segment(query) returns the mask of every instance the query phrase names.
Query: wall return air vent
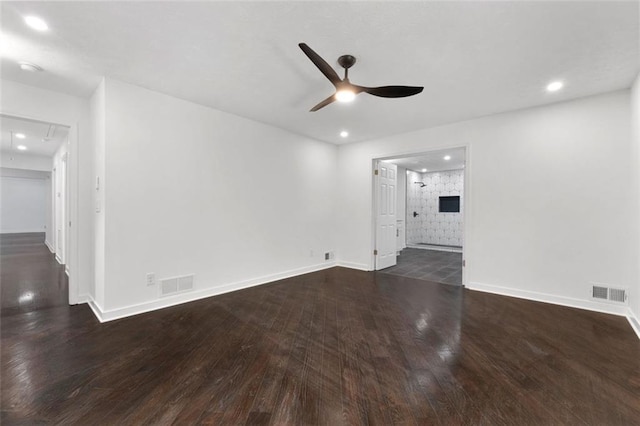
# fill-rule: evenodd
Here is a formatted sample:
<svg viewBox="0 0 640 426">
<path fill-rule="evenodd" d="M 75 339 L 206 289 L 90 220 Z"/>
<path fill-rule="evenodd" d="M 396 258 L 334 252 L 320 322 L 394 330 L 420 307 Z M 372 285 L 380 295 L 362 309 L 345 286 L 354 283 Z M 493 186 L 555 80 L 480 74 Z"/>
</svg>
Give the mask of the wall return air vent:
<svg viewBox="0 0 640 426">
<path fill-rule="evenodd" d="M 188 275 L 184 276 L 176 277 L 165 279 L 159 280 L 160 286 L 160 296 L 163 297 L 190 291 L 194 289 L 194 275 Z"/>
<path fill-rule="evenodd" d="M 618 303 L 626 304 L 628 300 L 628 294 L 627 289 L 623 288 L 614 288 L 601 284 L 593 284 L 591 290 L 591 298 L 597 300 Z"/>
</svg>

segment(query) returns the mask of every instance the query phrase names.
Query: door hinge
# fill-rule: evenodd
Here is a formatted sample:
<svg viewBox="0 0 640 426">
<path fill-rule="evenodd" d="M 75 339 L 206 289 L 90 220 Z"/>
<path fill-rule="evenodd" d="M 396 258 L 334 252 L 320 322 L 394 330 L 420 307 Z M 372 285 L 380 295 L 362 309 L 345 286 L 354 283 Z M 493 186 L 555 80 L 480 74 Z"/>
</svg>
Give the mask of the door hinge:
<svg viewBox="0 0 640 426">
<path fill-rule="evenodd" d="M 466 265 L 466 260 L 463 260 L 462 262 L 462 266 L 465 267 Z"/>
<path fill-rule="evenodd" d="M 373 254 L 376 255 L 378 255 L 378 250 L 376 250 L 378 249 L 374 250 Z"/>
<path fill-rule="evenodd" d="M 379 172 L 377 169 L 375 170 L 374 171 L 374 175 L 376 175 L 377 176 Z"/>
</svg>

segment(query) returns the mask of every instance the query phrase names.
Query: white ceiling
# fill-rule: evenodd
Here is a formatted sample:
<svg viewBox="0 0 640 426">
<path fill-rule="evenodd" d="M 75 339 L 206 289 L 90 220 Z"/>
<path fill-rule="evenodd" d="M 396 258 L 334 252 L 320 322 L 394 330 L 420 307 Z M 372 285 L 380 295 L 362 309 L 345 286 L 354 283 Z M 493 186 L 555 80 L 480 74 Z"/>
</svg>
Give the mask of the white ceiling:
<svg viewBox="0 0 640 426">
<path fill-rule="evenodd" d="M 456 170 L 464 168 L 465 164 L 465 148 L 457 148 L 455 149 L 446 149 L 408 157 L 389 159 L 383 161 L 392 163 L 409 170 L 421 173 L 423 169 L 427 169 L 427 172 L 433 172 L 449 170 Z M 445 156 L 450 156 L 449 160 L 444 159 Z"/>
<path fill-rule="evenodd" d="M 2 78 L 82 96 L 90 96 L 102 74 L 332 143 L 346 143 L 391 135 L 504 111 L 545 104 L 629 87 L 639 68 L 639 2 L 291 2 L 1 2 L 1 65 Z M 307 110 L 332 93 L 333 87 L 298 48 L 298 42 L 306 42 L 337 69 L 336 59 L 343 54 L 356 55 L 357 63 L 350 71 L 351 82 L 367 86 L 388 85 L 424 85 L 424 93 L 409 98 L 384 99 L 362 94 L 351 104 L 334 104 L 312 114 Z M 24 25 L 22 16 L 32 14 L 45 18 L 51 29 L 45 33 L 37 33 Z M 38 73 L 21 72 L 16 61 L 35 62 L 47 71 Z M 553 79 L 565 80 L 566 88 L 555 94 L 545 93 L 544 86 Z M 345 140 L 338 133 L 345 128 L 351 133 Z"/>
<path fill-rule="evenodd" d="M 0 115 L 0 150 L 5 153 L 19 152 L 26 155 L 38 155 L 52 157 L 60 146 L 67 140 L 69 128 L 65 126 L 37 121 L 18 118 L 5 115 Z M 17 149 L 17 145 L 23 145 L 27 147 L 27 150 L 21 151 Z M 15 135 L 19 133 L 25 135 L 25 139 L 19 139 Z"/>
</svg>

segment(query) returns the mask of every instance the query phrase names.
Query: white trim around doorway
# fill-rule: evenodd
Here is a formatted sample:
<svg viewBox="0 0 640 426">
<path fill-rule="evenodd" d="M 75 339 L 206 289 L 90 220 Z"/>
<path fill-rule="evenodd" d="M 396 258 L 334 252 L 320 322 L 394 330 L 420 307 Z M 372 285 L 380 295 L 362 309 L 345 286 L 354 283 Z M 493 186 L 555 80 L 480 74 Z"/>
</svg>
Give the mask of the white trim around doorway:
<svg viewBox="0 0 640 426">
<path fill-rule="evenodd" d="M 371 233 L 370 254 L 371 258 L 369 270 L 375 270 L 375 256 L 373 255 L 376 244 L 375 236 L 376 226 L 376 211 L 377 207 L 375 191 L 375 177 L 373 171 L 375 168 L 377 161 L 420 156 L 436 152 L 454 149 L 464 149 L 465 153 L 463 208 L 463 242 L 462 246 L 463 262 L 463 273 L 462 286 L 467 287 L 469 283 L 469 268 L 473 263 L 469 258 L 470 252 L 468 249 L 468 243 L 471 230 L 470 219 L 473 206 L 471 201 L 472 189 L 472 181 L 471 177 L 472 169 L 471 152 L 472 150 L 470 144 L 443 146 L 435 146 L 425 150 L 405 152 L 389 155 L 390 154 L 374 156 L 371 161 L 372 170 L 371 175 L 371 188 L 372 192 L 371 203 Z"/>
<path fill-rule="evenodd" d="M 44 116 L 30 116 L 23 114 L 13 112 L 9 110 L 1 110 L 0 115 L 24 120 L 28 120 L 56 124 L 70 128 L 69 134 L 67 154 L 67 172 L 67 183 L 69 190 L 67 196 L 67 203 L 69 209 L 64 226 L 68 226 L 68 240 L 69 244 L 66 248 L 67 254 L 65 270 L 69 278 L 68 283 L 68 300 L 70 305 L 73 305 L 85 302 L 79 293 L 79 270 L 78 266 L 79 252 L 79 237 L 78 218 L 79 196 L 79 158 L 78 154 L 79 150 L 79 122 L 61 122 L 57 119 Z M 47 245 L 50 251 L 51 246 Z"/>
</svg>

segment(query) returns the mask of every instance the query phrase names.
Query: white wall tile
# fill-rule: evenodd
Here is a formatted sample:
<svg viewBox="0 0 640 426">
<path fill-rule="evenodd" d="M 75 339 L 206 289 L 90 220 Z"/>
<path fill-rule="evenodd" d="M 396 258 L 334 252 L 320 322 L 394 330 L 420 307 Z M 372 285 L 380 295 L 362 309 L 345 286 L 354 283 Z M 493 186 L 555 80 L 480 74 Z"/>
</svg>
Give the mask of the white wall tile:
<svg viewBox="0 0 640 426">
<path fill-rule="evenodd" d="M 459 195 L 461 199 L 461 212 L 463 199 L 464 175 L 464 170 L 438 172 L 421 174 L 416 172 L 409 172 L 407 180 L 407 208 L 406 212 L 407 232 L 407 244 L 414 244 L 422 243 L 447 245 L 462 246 L 462 213 L 439 213 L 438 209 L 439 197 Z M 422 187 L 414 182 L 423 182 L 426 186 Z M 417 217 L 413 217 L 413 211 L 419 213 Z"/>
</svg>

